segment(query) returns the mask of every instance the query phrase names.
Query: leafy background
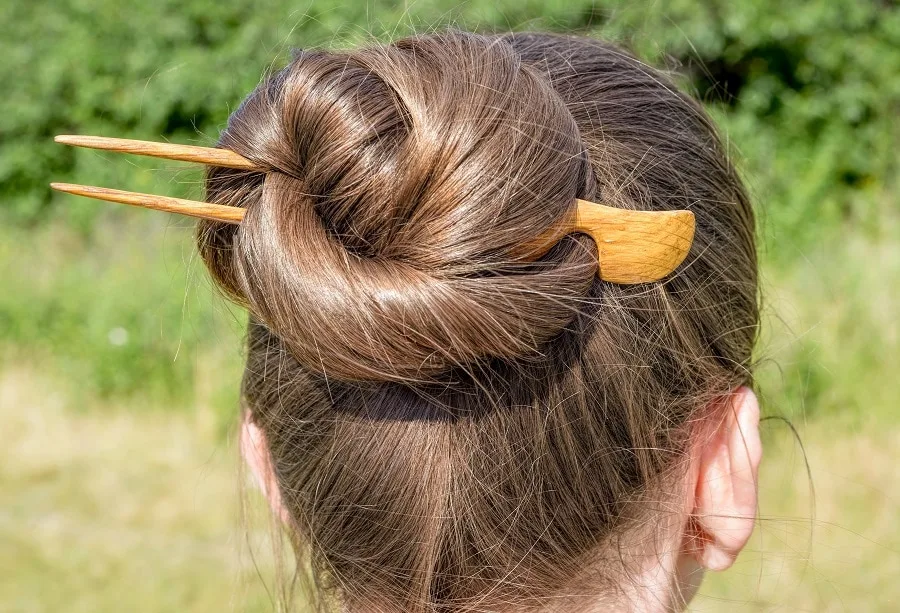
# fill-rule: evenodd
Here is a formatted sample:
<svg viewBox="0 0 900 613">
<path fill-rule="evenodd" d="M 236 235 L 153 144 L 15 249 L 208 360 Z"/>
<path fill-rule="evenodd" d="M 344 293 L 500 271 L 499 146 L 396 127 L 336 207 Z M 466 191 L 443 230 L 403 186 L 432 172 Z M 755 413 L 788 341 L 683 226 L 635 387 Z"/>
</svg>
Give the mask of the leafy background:
<svg viewBox="0 0 900 613">
<path fill-rule="evenodd" d="M 380 1 L 191 0 L 143 2 L 110 0 L 0 1 L 0 206 L 0 513 L 0 609 L 15 611 L 269 610 L 272 567 L 266 518 L 239 519 L 239 480 L 233 439 L 243 315 L 216 296 L 194 251 L 188 221 L 50 193 L 48 181 L 69 181 L 191 197 L 200 196 L 199 173 L 182 165 L 65 148 L 51 142 L 56 133 L 82 133 L 212 145 L 230 112 L 271 66 L 279 67 L 296 47 L 352 45 L 450 25 L 481 31 L 538 29 L 573 32 L 615 40 L 676 75 L 680 85 L 704 101 L 722 128 L 758 205 L 766 325 L 758 354 L 760 387 L 768 415 L 790 419 L 804 445 L 812 477 L 807 477 L 801 445 L 783 420 L 766 421 L 761 517 L 753 542 L 733 570 L 707 579 L 694 611 L 895 611 L 900 601 L 900 531 L 896 528 L 900 424 L 895 415 L 900 397 L 900 208 L 897 195 L 900 130 L 900 7 L 892 0 L 753 0 L 593 1 L 560 0 Z"/>
</svg>

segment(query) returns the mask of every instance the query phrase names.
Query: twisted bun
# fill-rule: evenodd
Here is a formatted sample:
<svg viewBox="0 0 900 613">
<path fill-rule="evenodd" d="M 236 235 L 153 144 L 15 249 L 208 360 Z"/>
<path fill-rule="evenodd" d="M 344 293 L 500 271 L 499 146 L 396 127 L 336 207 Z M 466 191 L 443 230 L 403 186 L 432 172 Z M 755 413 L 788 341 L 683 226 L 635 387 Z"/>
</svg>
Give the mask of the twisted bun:
<svg viewBox="0 0 900 613">
<path fill-rule="evenodd" d="M 589 238 L 569 235 L 538 262 L 524 262 L 516 253 L 570 212 L 576 198 L 593 199 L 595 182 L 576 122 L 545 76 L 526 65 L 506 41 L 454 31 L 351 52 L 303 52 L 249 96 L 231 118 L 219 142 L 269 170 L 265 174 L 213 168 L 207 176 L 208 200 L 248 208 L 239 228 L 205 221 L 199 230 L 201 253 L 217 282 L 276 335 L 303 366 L 336 378 L 351 380 L 428 380 L 451 368 L 490 358 L 513 359 L 533 355 L 571 320 L 595 277 L 597 262 Z"/>
</svg>

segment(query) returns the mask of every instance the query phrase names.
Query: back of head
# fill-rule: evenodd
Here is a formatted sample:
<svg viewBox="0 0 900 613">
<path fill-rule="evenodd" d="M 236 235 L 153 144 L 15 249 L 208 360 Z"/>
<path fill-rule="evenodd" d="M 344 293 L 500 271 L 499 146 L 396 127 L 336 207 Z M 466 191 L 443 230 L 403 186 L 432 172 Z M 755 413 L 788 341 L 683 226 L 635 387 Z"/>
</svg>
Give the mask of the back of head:
<svg viewBox="0 0 900 613">
<path fill-rule="evenodd" d="M 486 36 L 449 31 L 346 52 L 304 51 L 250 95 L 231 117 L 219 143 L 256 162 L 266 173 L 211 168 L 207 181 L 208 200 L 247 208 L 241 227 L 204 221 L 198 235 L 202 255 L 219 285 L 251 312 L 243 395 L 246 406 L 268 440 L 272 462 L 299 553 L 309 559 L 327 603 L 336 599 L 352 610 L 416 611 L 519 610 L 539 604 L 547 594 L 575 590 L 587 571 L 613 588 L 621 573 L 612 541 L 649 514 L 645 502 L 681 459 L 689 424 L 712 399 L 747 381 L 758 316 L 752 213 L 746 196 L 704 111 L 659 74 L 617 48 L 584 38 L 531 34 Z M 693 250 L 677 273 L 662 282 L 625 286 L 600 280 L 594 242 L 582 234 L 567 235 L 538 260 L 522 257 L 523 249 L 571 211 L 576 198 L 643 210 L 691 209 L 698 219 Z"/>
</svg>

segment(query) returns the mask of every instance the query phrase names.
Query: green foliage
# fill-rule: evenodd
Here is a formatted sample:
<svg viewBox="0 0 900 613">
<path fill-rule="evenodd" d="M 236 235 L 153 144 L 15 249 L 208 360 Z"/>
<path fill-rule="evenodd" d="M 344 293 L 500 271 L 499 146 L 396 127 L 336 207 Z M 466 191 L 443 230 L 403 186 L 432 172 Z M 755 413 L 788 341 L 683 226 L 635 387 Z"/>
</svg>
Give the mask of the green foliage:
<svg viewBox="0 0 900 613">
<path fill-rule="evenodd" d="M 761 237 L 770 273 L 788 280 L 810 260 L 831 270 L 823 281 L 859 294 L 844 297 L 810 291 L 815 300 L 834 301 L 839 312 L 817 337 L 817 302 L 799 306 L 804 315 L 792 330 L 800 339 L 774 358 L 784 367 L 783 376 L 766 379 L 786 406 L 833 406 L 857 396 L 853 382 L 879 370 L 879 356 L 897 344 L 889 339 L 867 344 L 858 338 L 874 333 L 864 295 L 879 283 L 859 288 L 851 283 L 854 266 L 865 266 L 865 255 L 838 267 L 838 241 L 851 234 L 858 243 L 887 241 L 897 215 L 900 96 L 900 11 L 896 3 L 868 0 L 775 1 L 675 0 L 666 3 L 619 0 L 473 0 L 460 4 L 446 0 L 356 2 L 265 0 L 164 0 L 145 2 L 113 0 L 41 0 L 4 4 L 0 24 L 0 77 L 6 85 L 0 114 L 0 350 L 37 361 L 78 384 L 86 396 L 183 406 L 197 400 L 209 372 L 228 371 L 213 387 L 214 406 L 233 406 L 239 363 L 236 353 L 238 326 L 212 297 L 202 271 L 179 264 L 193 251 L 187 233 L 165 230 L 171 218 L 51 193 L 46 184 L 55 180 L 199 197 L 199 171 L 175 164 L 68 148 L 52 143 L 55 133 L 82 133 L 212 145 L 231 111 L 267 71 L 284 63 L 293 47 L 344 46 L 452 25 L 482 31 L 537 29 L 580 33 L 619 41 L 652 63 L 670 69 L 681 85 L 708 103 L 746 174 L 761 213 Z M 853 338 L 857 353 L 839 400 L 830 392 L 837 340 Z"/>
<path fill-rule="evenodd" d="M 882 219 L 882 233 L 894 240 L 873 240 L 861 232 L 849 228 L 837 239 L 807 250 L 802 259 L 780 270 L 770 263 L 764 268 L 763 289 L 766 304 L 762 339 L 759 345 L 757 377 L 768 413 L 793 418 L 797 424 L 806 419 L 824 419 L 838 431 L 846 425 L 857 427 L 864 423 L 896 424 L 896 399 L 900 397 L 900 382 L 895 373 L 900 372 L 900 328 L 896 316 L 900 282 L 900 214 L 888 212 Z"/>
<path fill-rule="evenodd" d="M 1 363 L 11 366 L 20 360 L 35 365 L 45 374 L 74 382 L 68 400 L 74 409 L 96 403 L 98 399 L 127 399 L 133 408 L 148 405 L 175 408 L 209 408 L 220 414 L 234 414 L 240 372 L 239 339 L 245 321 L 242 313 L 228 309 L 224 300 L 217 299 L 199 261 L 192 260 L 190 234 L 183 228 L 167 228 L 164 219 L 153 225 L 106 220 L 89 241 L 57 224 L 30 230 L 12 228 L 0 230 L 0 277 L 4 280 L 0 297 L 0 328 L 2 332 Z"/>
<path fill-rule="evenodd" d="M 256 1 L 176 0 L 145 2 L 68 0 L 10 3 L 0 27 L 1 77 L 8 86 L 0 116 L 0 187 L 3 216 L 30 223 L 44 218 L 55 199 L 45 187 L 50 178 L 131 184 L 121 164 L 110 164 L 107 157 L 69 150 L 51 143 L 52 134 L 70 132 L 140 137 L 210 144 L 232 108 L 253 88 L 267 68 L 284 62 L 291 47 L 354 44 L 372 36 L 387 38 L 452 23 L 479 30 L 542 29 L 579 32 L 620 40 L 654 63 L 666 63 L 680 71 L 687 86 L 713 105 L 727 105 L 724 122 L 748 159 L 750 175 L 764 180 L 763 196 L 777 229 L 807 235 L 811 218 L 871 217 L 852 196 L 854 190 L 878 189 L 898 166 L 894 145 L 900 132 L 892 119 L 900 110 L 900 9 L 876 0 L 843 0 L 797 3 L 769 0 L 735 3 L 718 0 L 677 0 L 669 3 L 564 1 L 476 0 L 460 5 L 447 1 L 358 3 L 330 0 L 301 4 L 284 0 Z"/>
</svg>

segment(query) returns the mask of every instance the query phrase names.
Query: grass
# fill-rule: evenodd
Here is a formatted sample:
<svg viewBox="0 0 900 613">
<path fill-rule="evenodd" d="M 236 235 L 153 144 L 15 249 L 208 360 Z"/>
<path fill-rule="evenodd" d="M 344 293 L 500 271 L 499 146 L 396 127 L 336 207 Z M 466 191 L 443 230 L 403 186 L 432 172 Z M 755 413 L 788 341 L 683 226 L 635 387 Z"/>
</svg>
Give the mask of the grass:
<svg viewBox="0 0 900 613">
<path fill-rule="evenodd" d="M 265 610 L 266 597 L 250 559 L 240 554 L 236 459 L 233 450 L 200 414 L 116 411 L 72 411 L 68 406 L 69 390 L 33 369 L 6 368 L 0 380 L 0 405 L 8 443 L 3 447 L 0 486 L 7 501 L 0 512 L 0 597 L 6 611 L 176 611 Z"/>
<path fill-rule="evenodd" d="M 134 412 L 111 406 L 89 411 L 70 411 L 66 386 L 31 367 L 6 368 L 0 380 L 0 414 L 9 442 L 0 452 L 0 487 L 8 501 L 0 511 L 0 597 L 7 612 L 26 613 L 53 610 L 102 613 L 116 611 L 271 611 L 264 583 L 272 580 L 272 563 L 264 544 L 267 523 L 258 516 L 248 526 L 257 557 L 249 556 L 240 519 L 235 445 L 202 416 L 166 410 Z M 766 455 L 761 472 L 762 517 L 750 545 L 732 571 L 709 577 L 691 609 L 698 612 L 787 611 L 895 611 L 900 599 L 900 536 L 895 527 L 900 501 L 894 493 L 900 488 L 900 426 L 871 423 L 837 437 L 828 420 L 821 420 L 802 429 L 816 491 L 814 516 L 801 455 L 788 430 L 773 423 L 766 427 Z M 263 506 L 254 492 L 255 507 Z"/>
<path fill-rule="evenodd" d="M 812 482 L 808 480 L 802 453 L 788 431 L 771 422 L 767 427 L 766 453 L 761 472 L 761 518 L 750 543 L 732 570 L 709 577 L 691 609 L 698 612 L 727 611 L 732 613 L 756 611 L 814 612 L 861 611 L 881 612 L 896 611 L 900 601 L 900 587 L 895 580 L 900 572 L 900 538 L 895 521 L 900 509 L 900 499 L 896 495 L 900 482 L 896 467 L 900 461 L 900 426 L 870 423 L 856 430 L 836 433 L 833 424 L 823 420 L 802 429 L 802 436 L 811 469 Z"/>
</svg>

